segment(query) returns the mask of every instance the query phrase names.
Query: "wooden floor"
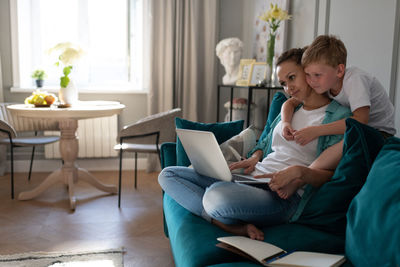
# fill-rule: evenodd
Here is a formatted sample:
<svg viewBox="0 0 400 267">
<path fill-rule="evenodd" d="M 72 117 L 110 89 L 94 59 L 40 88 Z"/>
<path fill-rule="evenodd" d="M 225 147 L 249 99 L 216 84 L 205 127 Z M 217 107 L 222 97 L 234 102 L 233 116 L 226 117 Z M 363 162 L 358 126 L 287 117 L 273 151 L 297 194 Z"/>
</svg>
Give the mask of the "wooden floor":
<svg viewBox="0 0 400 267">
<path fill-rule="evenodd" d="M 146 173 L 141 171 L 138 175 L 138 189 L 133 188 L 133 172 L 124 172 L 121 209 L 117 205 L 117 195 L 110 195 L 98 190 L 83 182 L 78 182 L 75 188 L 75 193 L 77 197 L 77 206 L 74 212 L 70 212 L 67 188 L 62 184 L 56 184 L 35 199 L 27 201 L 10 200 L 10 175 L 0 176 L 0 254 L 10 254 L 33 251 L 77 251 L 125 247 L 127 252 L 124 256 L 125 266 L 174 266 L 168 239 L 164 236 L 162 218 L 162 211 L 161 190 L 157 180 L 158 173 Z M 16 183 L 15 188 L 16 196 L 22 191 L 30 189 L 37 185 L 46 177 L 48 173 L 34 173 L 31 182 L 27 182 L 27 173 L 17 173 L 15 177 Z M 117 185 L 118 177 L 118 171 L 106 171 L 104 172 L 92 172 L 98 179 L 105 183 Z"/>
</svg>

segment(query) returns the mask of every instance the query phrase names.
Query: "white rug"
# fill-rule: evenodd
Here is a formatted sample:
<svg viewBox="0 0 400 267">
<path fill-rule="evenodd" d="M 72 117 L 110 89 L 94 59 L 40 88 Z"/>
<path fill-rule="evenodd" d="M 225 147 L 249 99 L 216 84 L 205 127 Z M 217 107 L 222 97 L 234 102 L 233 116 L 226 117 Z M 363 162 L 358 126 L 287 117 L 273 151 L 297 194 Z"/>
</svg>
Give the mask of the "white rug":
<svg viewBox="0 0 400 267">
<path fill-rule="evenodd" d="M 0 255 L 0 266 L 3 267 L 123 267 L 123 258 L 124 248 L 119 249 L 101 250 L 99 251 L 71 252 L 64 253 L 60 252 L 35 252 L 18 254 L 8 255 Z"/>
</svg>

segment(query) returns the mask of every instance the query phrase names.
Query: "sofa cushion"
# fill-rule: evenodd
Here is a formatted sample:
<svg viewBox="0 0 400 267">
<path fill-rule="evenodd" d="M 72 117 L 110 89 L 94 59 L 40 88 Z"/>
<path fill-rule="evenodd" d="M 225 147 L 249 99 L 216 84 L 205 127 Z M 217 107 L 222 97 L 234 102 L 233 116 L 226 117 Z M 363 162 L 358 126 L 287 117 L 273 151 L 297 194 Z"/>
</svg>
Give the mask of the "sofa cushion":
<svg viewBox="0 0 400 267">
<path fill-rule="evenodd" d="M 399 228 L 400 217 L 400 138 L 393 137 L 388 139 L 374 162 L 365 184 L 358 194 L 351 203 L 347 216 L 348 222 L 346 232 L 346 254 L 355 266 L 400 266 L 400 226 Z"/>
<path fill-rule="evenodd" d="M 205 131 L 209 131 L 213 132 L 215 136 L 218 143 L 220 144 L 224 142 L 234 136 L 238 134 L 242 131 L 244 122 L 243 120 L 229 122 L 215 123 L 204 123 L 194 122 L 180 118 L 175 118 L 176 128 L 181 129 L 187 129 Z M 190 161 L 178 137 L 177 139 L 176 153 L 177 157 L 177 166 L 190 166 Z"/>
<path fill-rule="evenodd" d="M 214 226 L 202 218 L 194 215 L 180 205 L 167 194 L 164 194 L 163 203 L 165 217 L 165 221 L 168 227 L 168 231 L 173 255 L 176 266 L 204 266 L 232 261 L 238 261 L 243 259 L 240 256 L 234 255 L 230 252 L 216 247 L 217 242 L 216 237 L 225 236 L 228 234 L 219 228 Z"/>
<path fill-rule="evenodd" d="M 228 236 L 232 235 L 213 225 L 201 218 L 192 214 L 181 206 L 167 194 L 164 194 L 163 204 L 165 215 L 165 219 L 169 232 L 169 237 L 176 266 L 204 266 L 229 262 L 236 262 L 245 260 L 241 256 L 217 247 L 217 237 Z M 263 229 L 265 236 L 265 241 L 278 246 L 285 250 L 301 250 L 331 253 L 344 253 L 344 238 L 329 234 L 303 225 L 293 224 L 284 224 Z"/>
<path fill-rule="evenodd" d="M 160 149 L 161 167 L 162 169 L 169 166 L 175 166 L 176 164 L 176 143 L 174 142 L 166 142 L 161 145 Z"/>
<path fill-rule="evenodd" d="M 346 130 L 344 138 L 343 155 L 341 160 L 331 180 L 315 191 L 310 191 L 311 187 L 308 187 L 299 206 L 304 206 L 303 212 L 297 222 L 302 224 L 306 224 L 318 229 L 343 236 L 345 235 L 346 221 L 346 215 L 350 202 L 359 191 L 363 185 L 374 160 L 379 151 L 383 145 L 384 139 L 378 131 L 353 119 L 346 119 Z M 310 192 L 314 192 L 306 205 L 302 200 L 307 200 L 306 195 Z"/>
<path fill-rule="evenodd" d="M 255 146 L 257 141 L 257 137 L 254 128 L 254 126 L 250 126 L 238 134 L 229 139 L 221 144 L 220 148 L 224 157 L 228 164 L 228 165 L 235 162 L 240 161 L 244 157 L 246 157 L 248 152 Z"/>
</svg>

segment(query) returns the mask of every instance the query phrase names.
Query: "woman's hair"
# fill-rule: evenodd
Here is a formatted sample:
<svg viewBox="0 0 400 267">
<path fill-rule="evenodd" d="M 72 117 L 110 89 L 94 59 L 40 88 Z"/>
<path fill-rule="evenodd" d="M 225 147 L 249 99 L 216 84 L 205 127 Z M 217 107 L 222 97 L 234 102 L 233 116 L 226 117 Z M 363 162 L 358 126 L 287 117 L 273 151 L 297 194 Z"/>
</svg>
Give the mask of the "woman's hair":
<svg viewBox="0 0 400 267">
<path fill-rule="evenodd" d="M 303 54 L 307 47 L 303 47 L 305 48 L 293 48 L 286 51 L 281 54 L 277 60 L 277 61 L 276 65 L 278 66 L 284 62 L 289 61 L 291 61 L 297 64 L 297 65 L 301 65 L 301 62 Z"/>
</svg>

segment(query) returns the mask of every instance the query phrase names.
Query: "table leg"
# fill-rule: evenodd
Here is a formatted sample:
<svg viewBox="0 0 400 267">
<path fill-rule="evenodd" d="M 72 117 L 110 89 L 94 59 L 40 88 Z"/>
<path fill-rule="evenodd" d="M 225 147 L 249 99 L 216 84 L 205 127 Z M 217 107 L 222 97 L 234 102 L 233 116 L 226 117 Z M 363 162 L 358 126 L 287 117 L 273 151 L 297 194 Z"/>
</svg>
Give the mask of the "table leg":
<svg viewBox="0 0 400 267">
<path fill-rule="evenodd" d="M 248 90 L 248 98 L 247 115 L 247 123 L 246 127 L 249 127 L 250 123 L 250 119 L 251 115 L 250 113 L 251 111 L 252 95 L 253 92 L 251 91 L 253 90 L 252 87 L 249 87 Z"/>
<path fill-rule="evenodd" d="M 231 87 L 230 94 L 230 121 L 234 120 L 232 118 L 233 102 L 233 89 L 235 88 Z"/>
<path fill-rule="evenodd" d="M 86 170 L 82 168 L 78 168 L 75 162 L 78 154 L 78 140 L 76 136 L 77 125 L 77 120 L 73 119 L 64 119 L 59 122 L 59 127 L 61 132 L 60 145 L 60 150 L 61 156 L 64 162 L 63 166 L 49 175 L 38 187 L 30 191 L 20 193 L 19 200 L 26 200 L 31 199 L 39 195 L 55 183 L 60 181 L 68 186 L 70 205 L 71 209 L 75 211 L 76 203 L 76 197 L 74 193 L 74 186 L 79 178 L 87 182 L 100 190 L 111 193 L 117 193 L 118 191 L 116 186 L 112 185 L 106 185 L 100 182 L 91 174 Z"/>
<path fill-rule="evenodd" d="M 219 109 L 220 93 L 220 85 L 218 85 L 217 88 L 217 109 L 216 114 L 217 112 L 217 117 L 216 122 L 220 121 L 219 120 Z"/>
<path fill-rule="evenodd" d="M 67 178 L 68 184 L 68 191 L 70 203 L 70 206 L 71 210 L 75 210 L 76 206 L 76 197 L 74 193 L 74 175 L 71 173 L 66 173 L 63 175 L 67 175 L 66 180 Z"/>
<path fill-rule="evenodd" d="M 39 186 L 32 190 L 20 193 L 18 199 L 21 200 L 28 200 L 33 198 L 41 194 L 42 193 L 57 182 L 62 181 L 62 171 L 63 170 L 59 169 L 50 174 Z"/>
<path fill-rule="evenodd" d="M 78 178 L 83 180 L 88 183 L 100 190 L 105 192 L 114 193 L 116 194 L 118 191 L 116 186 L 112 185 L 108 185 L 104 184 L 99 181 L 89 172 L 85 169 L 81 168 L 78 168 Z"/>
</svg>

